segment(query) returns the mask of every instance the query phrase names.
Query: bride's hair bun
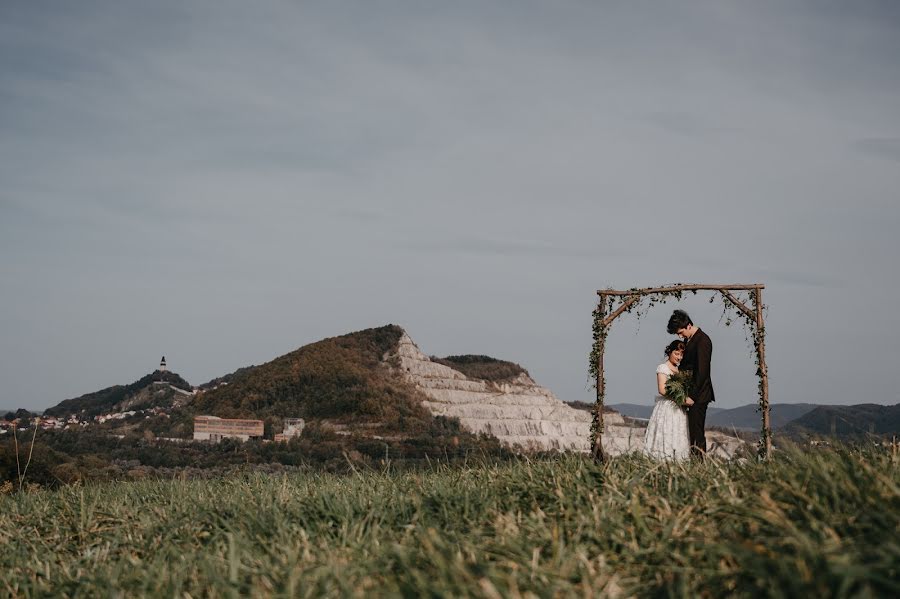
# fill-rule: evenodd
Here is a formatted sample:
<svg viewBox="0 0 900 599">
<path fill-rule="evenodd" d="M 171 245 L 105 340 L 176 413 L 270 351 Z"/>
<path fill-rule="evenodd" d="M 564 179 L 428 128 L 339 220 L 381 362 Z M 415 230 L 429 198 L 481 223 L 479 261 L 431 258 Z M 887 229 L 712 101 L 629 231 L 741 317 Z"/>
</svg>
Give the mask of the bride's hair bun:
<svg viewBox="0 0 900 599">
<path fill-rule="evenodd" d="M 667 347 L 665 348 L 664 352 L 667 357 L 674 351 L 679 350 L 685 350 L 685 342 L 676 339 L 669 343 Z"/>
</svg>

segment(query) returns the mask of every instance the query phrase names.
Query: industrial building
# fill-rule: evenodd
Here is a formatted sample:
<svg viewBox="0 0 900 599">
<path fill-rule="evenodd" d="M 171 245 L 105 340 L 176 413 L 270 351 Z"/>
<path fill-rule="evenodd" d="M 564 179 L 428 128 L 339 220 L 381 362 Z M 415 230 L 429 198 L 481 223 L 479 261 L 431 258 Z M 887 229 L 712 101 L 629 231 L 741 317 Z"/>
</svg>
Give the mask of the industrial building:
<svg viewBox="0 0 900 599">
<path fill-rule="evenodd" d="M 226 419 L 213 416 L 204 415 L 194 417 L 194 440 L 205 440 L 217 442 L 224 438 L 235 438 L 246 441 L 253 437 L 263 437 L 264 425 L 262 420 L 236 419 Z"/>
</svg>

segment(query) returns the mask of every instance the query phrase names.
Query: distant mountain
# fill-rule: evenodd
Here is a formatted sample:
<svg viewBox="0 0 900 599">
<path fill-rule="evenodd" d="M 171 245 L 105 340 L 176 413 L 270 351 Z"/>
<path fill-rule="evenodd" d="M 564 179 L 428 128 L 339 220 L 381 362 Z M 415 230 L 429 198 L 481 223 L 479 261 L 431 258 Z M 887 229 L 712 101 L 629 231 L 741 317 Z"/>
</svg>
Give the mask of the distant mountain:
<svg viewBox="0 0 900 599">
<path fill-rule="evenodd" d="M 566 402 L 568 406 L 569 406 L 575 409 L 591 412 L 593 412 L 595 407 L 595 403 L 584 402 L 575 400 L 575 401 Z M 613 406 L 604 405 L 603 408 L 604 413 L 619 412 Z M 619 404 L 622 405 L 630 405 L 628 404 Z"/>
<path fill-rule="evenodd" d="M 627 403 L 618 403 L 605 406 L 625 416 L 641 419 L 650 419 L 654 405 L 650 405 Z M 723 410 L 711 406 L 708 410 L 708 417 L 713 414 Z"/>
<path fill-rule="evenodd" d="M 728 428 L 751 430 L 761 429 L 762 417 L 757 404 L 747 404 L 736 408 L 707 411 L 707 425 Z M 818 407 L 818 404 L 804 404 L 772 403 L 770 407 L 770 424 L 773 429 L 778 429 Z"/>
<path fill-rule="evenodd" d="M 874 404 L 860 404 L 848 406 L 819 406 L 786 425 L 783 429 L 784 433 L 799 439 L 818 436 L 833 436 L 845 440 L 856 440 L 866 438 L 872 435 L 881 436 L 900 434 L 900 404 L 889 406 Z"/>
<path fill-rule="evenodd" d="M 22 418 L 30 419 L 33 416 L 38 415 L 38 413 L 29 411 L 23 408 L 17 408 L 19 409 L 0 410 L 0 419 L 5 419 L 10 421 Z"/>
<path fill-rule="evenodd" d="M 706 422 L 708 426 L 715 426 L 729 429 L 733 428 L 741 430 L 755 430 L 761 427 L 761 416 L 757 410 L 757 404 L 748 404 L 734 408 L 719 408 L 712 405 L 708 408 Z M 778 428 L 818 407 L 817 404 L 771 404 L 770 409 L 771 428 Z M 634 418 L 649 419 L 654 406 L 650 405 L 623 403 L 608 406 L 624 415 Z"/>
<path fill-rule="evenodd" d="M 88 418 L 123 408 L 127 410 L 135 408 L 128 405 L 135 405 L 134 399 L 140 395 L 144 396 L 143 407 L 152 407 L 153 386 L 157 383 L 166 383 L 167 388 L 173 387 L 187 392 L 191 392 L 191 385 L 179 375 L 173 372 L 157 370 L 128 385 L 117 385 L 75 398 L 65 400 L 56 405 L 44 411 L 45 415 L 58 417 L 73 414 Z M 139 398 L 137 403 L 142 403 Z"/>
<path fill-rule="evenodd" d="M 643 419 L 649 419 L 653 409 L 653 405 L 647 405 L 627 403 L 620 403 L 603 406 L 616 411 L 625 416 Z"/>
</svg>

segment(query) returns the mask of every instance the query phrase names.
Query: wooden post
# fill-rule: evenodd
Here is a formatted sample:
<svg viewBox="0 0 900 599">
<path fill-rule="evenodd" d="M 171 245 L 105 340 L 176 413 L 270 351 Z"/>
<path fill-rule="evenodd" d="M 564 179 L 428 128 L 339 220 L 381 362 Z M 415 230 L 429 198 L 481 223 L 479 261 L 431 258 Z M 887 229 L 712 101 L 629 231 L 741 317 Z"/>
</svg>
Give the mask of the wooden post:
<svg viewBox="0 0 900 599">
<path fill-rule="evenodd" d="M 596 390 L 595 413 L 596 431 L 592 453 L 595 460 L 599 462 L 605 461 L 605 458 L 602 446 L 602 435 L 604 426 L 603 415 L 603 408 L 605 389 L 604 364 L 605 340 L 605 336 L 602 334 L 598 340 L 599 348 L 597 359 L 597 373 L 595 385 Z M 598 315 L 601 322 L 604 322 L 606 310 L 606 296 L 601 292 L 598 309 Z"/>
<path fill-rule="evenodd" d="M 759 371 L 762 406 L 762 417 L 763 433 L 765 437 L 765 443 L 763 449 L 763 459 L 770 459 L 772 447 L 768 386 L 768 376 L 765 355 L 765 327 L 763 313 L 762 289 L 757 287 L 754 291 L 754 300 L 756 316 L 757 337 L 757 351 L 759 363 Z"/>
</svg>

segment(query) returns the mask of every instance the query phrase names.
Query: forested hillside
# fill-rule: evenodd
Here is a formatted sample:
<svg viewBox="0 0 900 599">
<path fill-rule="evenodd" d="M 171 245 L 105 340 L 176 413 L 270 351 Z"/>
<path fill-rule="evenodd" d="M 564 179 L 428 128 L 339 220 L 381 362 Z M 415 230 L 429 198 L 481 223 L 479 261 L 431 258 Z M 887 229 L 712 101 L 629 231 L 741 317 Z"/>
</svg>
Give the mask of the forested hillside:
<svg viewBox="0 0 900 599">
<path fill-rule="evenodd" d="M 65 400 L 54 406 L 44 411 L 45 415 L 60 417 L 72 414 L 89 417 L 112 411 L 116 406 L 134 395 L 156 383 L 165 383 L 186 391 L 191 391 L 191 385 L 179 375 L 173 372 L 157 370 L 128 385 L 116 385 L 75 398 Z"/>
</svg>

